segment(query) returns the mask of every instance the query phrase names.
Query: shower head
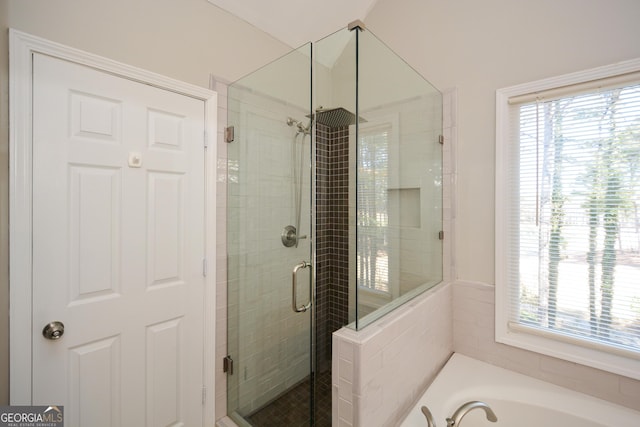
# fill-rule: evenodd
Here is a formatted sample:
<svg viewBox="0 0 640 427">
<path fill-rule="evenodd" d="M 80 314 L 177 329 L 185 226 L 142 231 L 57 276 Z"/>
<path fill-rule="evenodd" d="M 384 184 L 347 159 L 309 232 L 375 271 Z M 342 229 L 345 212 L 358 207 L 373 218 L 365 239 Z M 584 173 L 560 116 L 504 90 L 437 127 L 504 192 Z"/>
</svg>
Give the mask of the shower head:
<svg viewBox="0 0 640 427">
<path fill-rule="evenodd" d="M 341 107 L 326 109 L 321 107 L 316 110 L 315 115 L 307 115 L 308 118 L 314 118 L 317 123 L 322 124 L 331 128 L 348 126 L 356 123 L 356 115 Z M 360 116 L 358 122 L 365 122 L 367 121 Z"/>
<path fill-rule="evenodd" d="M 311 124 L 311 119 L 306 127 L 299 121 L 290 117 L 287 117 L 287 119 L 286 124 L 290 127 L 296 126 L 297 128 L 297 134 L 304 133 L 302 134 L 306 135 L 310 134 Z"/>
</svg>

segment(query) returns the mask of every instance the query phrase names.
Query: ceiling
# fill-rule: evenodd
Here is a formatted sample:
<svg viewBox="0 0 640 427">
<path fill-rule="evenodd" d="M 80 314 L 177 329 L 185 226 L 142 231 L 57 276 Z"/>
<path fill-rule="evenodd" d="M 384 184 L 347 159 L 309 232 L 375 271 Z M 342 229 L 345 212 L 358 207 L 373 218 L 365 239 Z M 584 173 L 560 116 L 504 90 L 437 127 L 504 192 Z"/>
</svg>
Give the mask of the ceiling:
<svg viewBox="0 0 640 427">
<path fill-rule="evenodd" d="M 349 23 L 356 20 L 363 20 L 378 0 L 207 0 L 211 3 L 244 20 L 269 34 L 293 48 L 297 48 L 310 41 L 316 41 L 341 29 L 346 28 Z"/>
</svg>

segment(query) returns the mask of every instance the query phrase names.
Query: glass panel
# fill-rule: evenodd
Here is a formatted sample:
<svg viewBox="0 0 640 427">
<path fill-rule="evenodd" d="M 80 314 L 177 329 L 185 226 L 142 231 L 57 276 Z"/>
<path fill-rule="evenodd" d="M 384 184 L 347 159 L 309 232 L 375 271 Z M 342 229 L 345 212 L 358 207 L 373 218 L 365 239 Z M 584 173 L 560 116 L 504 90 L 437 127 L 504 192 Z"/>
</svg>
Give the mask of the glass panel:
<svg viewBox="0 0 640 427">
<path fill-rule="evenodd" d="M 369 31 L 363 31 L 358 34 L 358 127 L 357 131 L 356 170 L 357 261 L 356 266 L 357 300 L 357 317 L 355 327 L 359 329 L 442 280 L 442 241 L 438 238 L 442 227 L 442 145 L 438 142 L 442 131 L 442 94 Z"/>
<path fill-rule="evenodd" d="M 235 126 L 235 142 L 228 145 L 228 345 L 235 373 L 228 377 L 228 413 L 238 422 L 260 425 L 277 420 L 283 425 L 331 426 L 331 333 L 346 325 L 359 329 L 442 280 L 442 241 L 438 239 L 442 226 L 442 149 L 438 138 L 442 131 L 442 95 L 368 31 L 344 29 L 313 44 L 313 67 L 311 45 L 304 46 L 228 87 L 229 124 Z M 298 265 L 297 307 L 313 301 L 312 310 L 293 313 L 291 279 L 294 266 Z M 294 409 L 302 412 L 301 418 L 294 418 Z M 300 262 L 314 262 L 311 270 Z"/>
<path fill-rule="evenodd" d="M 228 90 L 228 123 L 235 127 L 235 141 L 228 145 L 228 210 L 227 214 L 228 294 L 228 351 L 234 363 L 234 375 L 228 375 L 228 413 L 240 426 L 244 420 L 254 426 L 269 425 L 275 420 L 284 425 L 311 425 L 311 310 L 295 313 L 292 307 L 295 295 L 297 308 L 311 301 L 311 269 L 302 263 L 311 261 L 310 178 L 311 143 L 310 130 L 310 45 L 306 45 L 231 85 Z M 292 272 L 298 264 L 296 292 L 292 292 Z"/>
<path fill-rule="evenodd" d="M 330 317 L 334 320 L 325 332 L 329 333 L 347 324 L 359 329 L 442 280 L 442 241 L 438 238 L 442 227 L 442 147 L 438 141 L 442 131 L 442 94 L 390 50 L 369 31 L 349 31 L 345 29 L 314 44 L 314 102 L 317 131 L 318 224 L 331 224 L 331 232 L 326 233 L 328 251 L 323 251 L 321 230 L 317 234 L 317 285 L 319 294 L 324 280 L 331 284 L 326 292 L 331 303 Z M 321 182 L 321 165 L 333 179 L 325 188 Z M 331 159 L 326 166 L 319 159 L 324 143 Z"/>
</svg>

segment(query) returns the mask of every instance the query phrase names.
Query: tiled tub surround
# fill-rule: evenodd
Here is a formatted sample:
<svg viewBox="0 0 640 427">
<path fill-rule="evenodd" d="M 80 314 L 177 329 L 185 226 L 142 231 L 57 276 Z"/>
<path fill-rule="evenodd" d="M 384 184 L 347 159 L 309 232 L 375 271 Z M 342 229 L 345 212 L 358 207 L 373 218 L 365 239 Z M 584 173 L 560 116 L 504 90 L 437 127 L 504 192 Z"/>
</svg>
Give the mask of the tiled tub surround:
<svg viewBox="0 0 640 427">
<path fill-rule="evenodd" d="M 492 426 L 499 427 L 530 427 L 551 426 L 574 427 L 601 427 L 605 426 L 628 427 L 637 427 L 640 420 L 640 412 L 600 399 L 505 369 L 456 353 L 450 359 L 431 384 L 409 412 L 399 427 L 426 427 L 426 421 L 421 409 L 425 405 L 432 414 L 435 423 L 441 424 L 466 402 L 477 400 L 487 403 L 497 417 L 495 424 L 488 422 L 484 411 L 473 411 L 465 417 L 462 424 L 466 427 Z"/>
<path fill-rule="evenodd" d="M 445 363 L 453 351 L 452 302 L 452 284 L 442 284 L 431 289 L 360 331 L 343 328 L 333 335 L 332 377 L 333 397 L 333 426 L 394 426 L 401 420 L 417 398 L 421 395 L 439 370 Z"/>
<path fill-rule="evenodd" d="M 359 332 L 344 328 L 333 335 L 333 406 L 333 426 L 394 426 L 400 421 L 433 379 L 453 351 L 458 353 L 535 378 L 640 411 L 640 381 L 498 343 L 494 340 L 494 286 L 483 283 L 459 281 L 452 283 L 439 285 Z"/>
<path fill-rule="evenodd" d="M 640 411 L 640 381 L 570 362 L 513 347 L 495 342 L 494 286 L 485 283 L 458 281 L 453 286 L 453 321 L 454 351 L 476 359 L 602 399 Z"/>
</svg>

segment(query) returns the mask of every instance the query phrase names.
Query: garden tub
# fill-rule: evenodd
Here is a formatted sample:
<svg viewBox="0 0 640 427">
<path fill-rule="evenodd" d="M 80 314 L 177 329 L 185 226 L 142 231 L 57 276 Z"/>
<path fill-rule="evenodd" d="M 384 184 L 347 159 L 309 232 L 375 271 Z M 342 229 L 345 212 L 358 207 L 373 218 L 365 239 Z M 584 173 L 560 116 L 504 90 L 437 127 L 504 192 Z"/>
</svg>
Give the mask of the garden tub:
<svg viewBox="0 0 640 427">
<path fill-rule="evenodd" d="M 427 420 L 421 408 L 425 405 L 430 411 L 437 427 L 447 427 L 447 418 L 451 418 L 457 409 L 467 402 L 476 401 L 486 403 L 496 415 L 497 422 L 490 422 L 483 407 L 477 407 L 467 412 L 455 427 L 538 427 L 542 426 L 583 427 L 600 427 L 604 426 L 627 427 L 640 427 L 640 412 L 511 371 L 494 366 L 459 354 L 454 354 L 400 425 L 400 427 L 423 427 L 428 425 Z"/>
</svg>

